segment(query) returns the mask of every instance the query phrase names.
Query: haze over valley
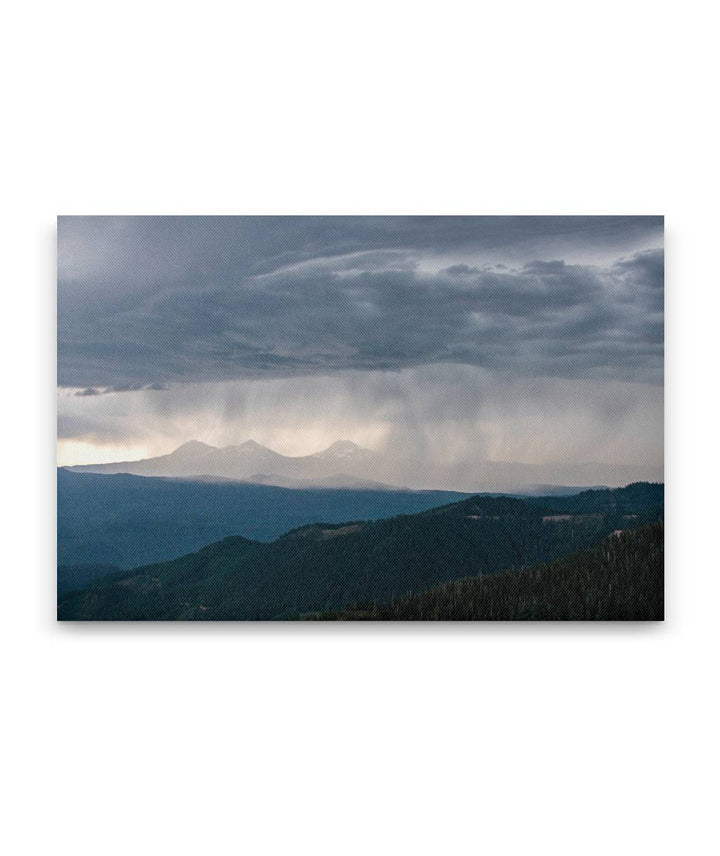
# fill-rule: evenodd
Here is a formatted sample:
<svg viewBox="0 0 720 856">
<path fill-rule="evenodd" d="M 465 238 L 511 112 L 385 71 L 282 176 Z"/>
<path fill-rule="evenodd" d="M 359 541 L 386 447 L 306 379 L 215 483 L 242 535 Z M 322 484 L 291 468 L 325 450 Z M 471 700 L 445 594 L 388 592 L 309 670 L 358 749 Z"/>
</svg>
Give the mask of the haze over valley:
<svg viewBox="0 0 720 856">
<path fill-rule="evenodd" d="M 148 459 L 66 467 L 71 471 L 103 474 L 124 473 L 143 476 L 192 477 L 216 477 L 289 487 L 349 487 L 362 488 L 405 487 L 413 489 L 453 489 L 466 491 L 530 493 L 559 486 L 580 488 L 592 486 L 599 482 L 607 486 L 620 486 L 636 480 L 662 481 L 662 468 L 604 464 L 564 464 L 542 465 L 477 460 L 472 464 L 437 466 L 430 461 L 422 471 L 403 467 L 403 461 L 361 447 L 350 441 L 337 441 L 325 449 L 309 455 L 285 456 L 250 440 L 238 445 L 219 448 L 196 441 L 189 441 L 168 454 Z"/>
</svg>

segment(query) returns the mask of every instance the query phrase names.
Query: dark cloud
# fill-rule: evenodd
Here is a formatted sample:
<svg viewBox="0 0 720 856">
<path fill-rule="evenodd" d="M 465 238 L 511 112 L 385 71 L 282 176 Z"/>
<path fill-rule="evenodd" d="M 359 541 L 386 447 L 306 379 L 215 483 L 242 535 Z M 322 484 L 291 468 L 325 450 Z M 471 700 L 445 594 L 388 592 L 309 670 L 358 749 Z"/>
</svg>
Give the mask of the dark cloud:
<svg viewBox="0 0 720 856">
<path fill-rule="evenodd" d="M 126 382 L 122 383 L 117 383 L 105 390 L 105 392 L 146 391 L 163 391 L 169 389 L 166 384 L 159 382 L 155 382 L 147 384 L 139 382 Z"/>
<path fill-rule="evenodd" d="M 662 343 L 663 252 L 658 249 L 625 254 L 611 251 L 630 242 L 661 242 L 662 221 L 658 218 L 580 218 L 62 218 L 59 225 L 58 373 L 60 386 L 115 390 L 160 389 L 174 382 L 233 380 L 239 378 L 310 376 L 357 369 L 394 370 L 434 363 L 460 363 L 518 375 L 662 382 Z M 577 246 L 611 254 L 603 264 L 571 264 L 566 259 Z M 441 264 L 453 256 L 481 258 L 481 264 Z M 526 255 L 543 247 L 552 255 L 540 261 Z M 504 260 L 518 258 L 517 264 L 485 263 L 495 253 Z"/>
<path fill-rule="evenodd" d="M 480 273 L 480 269 L 476 267 L 472 267 L 465 264 L 457 264 L 446 268 L 441 272 L 452 276 L 463 275 L 468 275 Z"/>
<path fill-rule="evenodd" d="M 155 217 L 61 217 L 58 221 L 58 269 L 62 283 L 118 282 L 121 293 L 143 286 L 172 283 L 190 278 L 198 282 L 226 276 L 267 273 L 280 267 L 331 256 L 392 251 L 450 253 L 467 250 L 517 258 L 524 252 L 525 260 L 541 257 L 551 249 L 613 247 L 616 255 L 622 254 L 622 247 L 650 245 L 662 239 L 663 219 L 659 217 L 492 217 Z M 562 251 L 553 258 L 566 257 Z"/>
<path fill-rule="evenodd" d="M 80 397 L 100 396 L 115 392 L 142 391 L 165 391 L 169 389 L 167 384 L 156 382 L 150 384 L 136 383 L 120 383 L 104 388 L 90 387 L 76 391 L 74 395 Z"/>
</svg>

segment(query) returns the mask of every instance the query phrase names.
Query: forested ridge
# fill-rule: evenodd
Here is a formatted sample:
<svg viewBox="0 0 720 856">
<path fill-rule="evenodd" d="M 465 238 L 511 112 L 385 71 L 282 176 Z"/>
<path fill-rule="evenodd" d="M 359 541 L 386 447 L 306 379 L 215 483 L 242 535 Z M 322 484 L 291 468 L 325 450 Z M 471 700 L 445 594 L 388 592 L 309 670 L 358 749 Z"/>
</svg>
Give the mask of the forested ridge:
<svg viewBox="0 0 720 856">
<path fill-rule="evenodd" d="M 271 542 L 291 529 L 317 521 L 338 522 L 358 518 L 369 520 L 414 513 L 443 504 L 463 499 L 467 495 L 448 491 L 426 491 L 319 488 L 293 489 L 268 485 L 228 481 L 216 482 L 189 479 L 77 473 L 59 468 L 57 475 L 59 584 L 62 591 L 76 587 L 85 573 L 84 585 L 93 579 L 93 567 L 112 566 L 127 569 L 175 559 L 231 535 L 239 535 L 253 540 Z"/>
<path fill-rule="evenodd" d="M 586 620 L 662 620 L 664 616 L 664 528 L 661 522 L 609 536 L 600 546 L 547 563 L 515 571 L 451 581 L 419 594 L 393 600 L 387 604 L 353 604 L 343 611 L 307 616 L 314 620 L 365 621 L 439 621 Z"/>
<path fill-rule="evenodd" d="M 517 498 L 477 496 L 419 513 L 371 522 L 362 520 L 339 523 L 318 523 L 297 528 L 268 544 L 237 536 L 229 537 L 178 559 L 105 576 L 82 589 L 60 596 L 57 616 L 63 620 L 180 620 L 295 619 L 310 614 L 337 612 L 354 602 L 380 606 L 453 580 L 518 571 L 599 545 L 608 535 L 662 520 L 662 485 L 634 485 L 614 491 L 592 491 L 573 497 L 529 501 Z"/>
</svg>

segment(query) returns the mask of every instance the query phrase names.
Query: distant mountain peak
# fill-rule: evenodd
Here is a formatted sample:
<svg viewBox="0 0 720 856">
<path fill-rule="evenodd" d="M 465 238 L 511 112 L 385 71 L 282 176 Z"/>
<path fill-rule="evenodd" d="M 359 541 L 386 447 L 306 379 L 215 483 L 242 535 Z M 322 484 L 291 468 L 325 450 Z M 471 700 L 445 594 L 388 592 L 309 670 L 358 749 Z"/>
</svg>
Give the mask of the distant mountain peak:
<svg viewBox="0 0 720 856">
<path fill-rule="evenodd" d="M 240 444 L 238 448 L 251 450 L 255 450 L 270 451 L 267 447 L 262 445 L 251 439 L 250 439 Z"/>
<path fill-rule="evenodd" d="M 221 456 L 239 457 L 241 459 L 264 459 L 280 457 L 277 452 L 251 439 L 249 439 L 238 445 L 226 446 L 218 450 Z"/>
<path fill-rule="evenodd" d="M 324 450 L 316 453 L 311 457 L 320 458 L 349 458 L 374 454 L 349 440 L 337 440 Z"/>
<path fill-rule="evenodd" d="M 214 450 L 218 448 L 196 440 L 191 440 L 177 447 L 172 454 L 180 452 L 202 452 Z"/>
<path fill-rule="evenodd" d="M 353 442 L 348 440 L 337 440 L 328 447 L 327 451 L 361 450 L 360 446 Z"/>
</svg>

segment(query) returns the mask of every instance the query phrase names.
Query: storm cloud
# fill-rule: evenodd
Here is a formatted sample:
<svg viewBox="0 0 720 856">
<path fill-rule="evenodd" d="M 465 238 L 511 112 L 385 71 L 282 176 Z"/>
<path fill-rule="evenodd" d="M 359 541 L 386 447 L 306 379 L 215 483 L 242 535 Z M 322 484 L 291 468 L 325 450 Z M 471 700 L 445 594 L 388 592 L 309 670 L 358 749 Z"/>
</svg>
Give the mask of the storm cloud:
<svg viewBox="0 0 720 856">
<path fill-rule="evenodd" d="M 192 438 L 223 447 L 252 439 L 285 454 L 309 454 L 344 438 L 385 453 L 397 466 L 392 483 L 421 487 L 481 488 L 511 486 L 521 477 L 513 462 L 534 467 L 534 480 L 568 484 L 625 483 L 633 479 L 661 478 L 663 450 L 663 221 L 655 217 L 66 217 L 58 224 L 58 457 L 62 464 L 125 460 L 163 454 Z"/>
<path fill-rule="evenodd" d="M 464 364 L 521 376 L 603 379 L 661 383 L 663 354 L 663 249 L 639 249 L 613 258 L 619 247 L 657 240 L 662 223 L 655 218 L 163 218 L 80 219 L 61 220 L 59 233 L 58 378 L 60 386 L 114 390 L 159 387 L 170 383 L 322 375 L 351 370 L 396 370 L 436 363 Z M 565 258 L 521 258 L 541 250 L 572 256 L 581 246 L 601 263 L 571 263 Z"/>
</svg>

